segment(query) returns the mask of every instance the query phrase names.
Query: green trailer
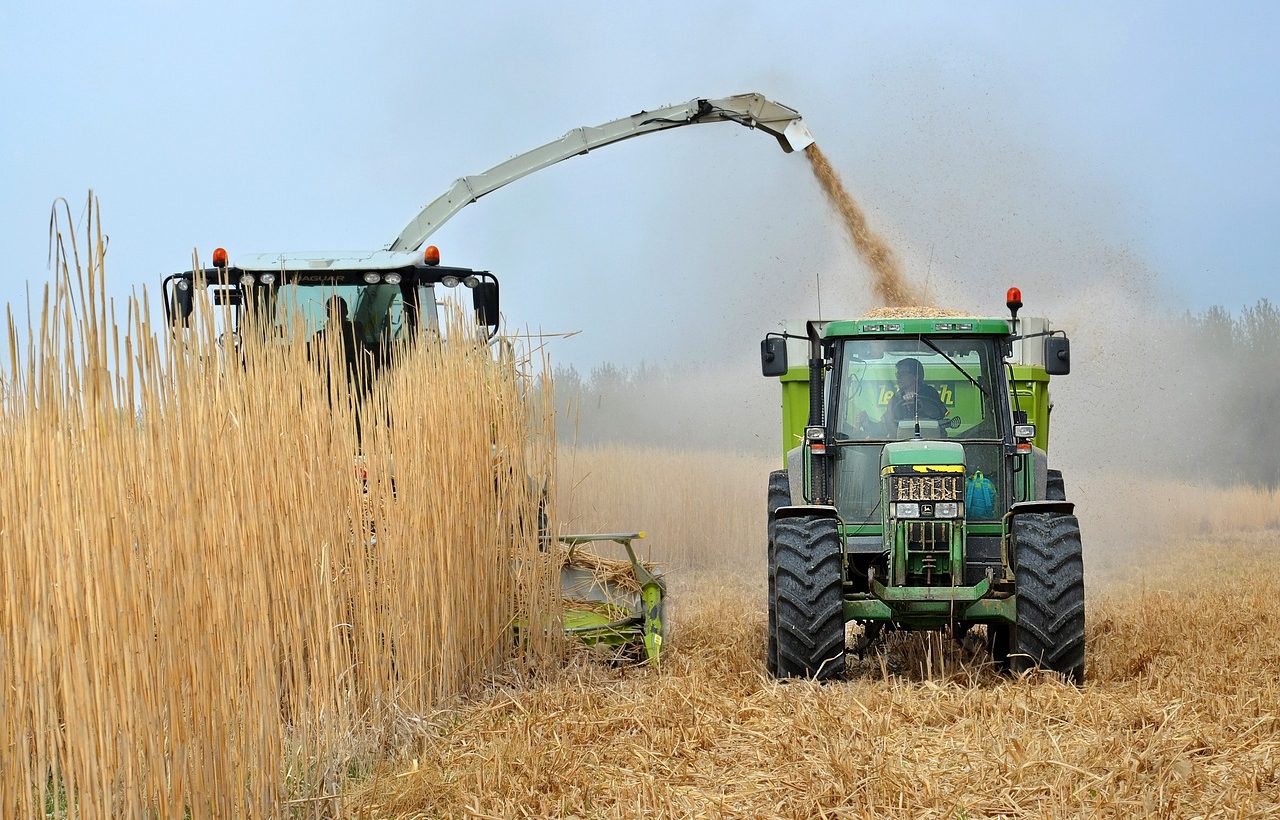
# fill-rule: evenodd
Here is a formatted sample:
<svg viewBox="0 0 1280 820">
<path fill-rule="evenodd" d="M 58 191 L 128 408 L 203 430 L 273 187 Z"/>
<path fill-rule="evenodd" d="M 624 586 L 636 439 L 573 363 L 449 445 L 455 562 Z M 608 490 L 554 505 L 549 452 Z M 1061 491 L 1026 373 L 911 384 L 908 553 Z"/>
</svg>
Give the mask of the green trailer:
<svg viewBox="0 0 1280 820">
<path fill-rule="evenodd" d="M 782 388 L 783 468 L 770 474 L 768 486 L 768 669 L 778 677 L 838 678 L 844 671 L 846 623 L 861 624 L 865 642 L 887 627 L 919 630 L 948 629 L 957 635 L 984 624 L 994 661 L 1012 673 L 1039 667 L 1079 682 L 1084 678 L 1084 590 L 1080 532 L 1073 505 L 1066 500 L 1061 472 L 1049 467 L 1050 377 L 1069 373 L 1069 341 L 1042 318 L 1017 319 L 1022 294 L 1012 288 L 1007 298 L 1010 319 L 920 316 L 805 323 L 804 333 L 771 333 L 761 344 L 764 375 L 779 378 Z"/>
</svg>

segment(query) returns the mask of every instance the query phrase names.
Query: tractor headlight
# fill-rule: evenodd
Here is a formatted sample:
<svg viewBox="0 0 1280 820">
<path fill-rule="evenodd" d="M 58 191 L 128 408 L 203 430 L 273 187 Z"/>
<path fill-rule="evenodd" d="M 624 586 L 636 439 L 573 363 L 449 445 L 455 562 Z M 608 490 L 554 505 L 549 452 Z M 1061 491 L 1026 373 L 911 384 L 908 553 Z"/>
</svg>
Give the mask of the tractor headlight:
<svg viewBox="0 0 1280 820">
<path fill-rule="evenodd" d="M 956 502 L 940 502 L 935 505 L 935 517 L 940 518 L 957 518 L 960 514 L 960 505 Z"/>
<path fill-rule="evenodd" d="M 920 505 L 917 503 L 897 503 L 895 506 L 895 516 L 900 519 L 905 518 L 920 518 Z"/>
</svg>

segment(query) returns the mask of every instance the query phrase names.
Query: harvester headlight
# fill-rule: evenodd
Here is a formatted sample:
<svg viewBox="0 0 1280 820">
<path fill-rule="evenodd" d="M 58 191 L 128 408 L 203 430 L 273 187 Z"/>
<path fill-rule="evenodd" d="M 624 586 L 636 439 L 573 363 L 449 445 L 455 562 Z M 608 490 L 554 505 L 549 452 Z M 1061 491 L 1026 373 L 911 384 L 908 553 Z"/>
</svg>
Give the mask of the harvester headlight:
<svg viewBox="0 0 1280 820">
<path fill-rule="evenodd" d="M 958 502 L 940 502 L 935 505 L 935 516 L 938 518 L 957 518 L 961 514 Z"/>
<path fill-rule="evenodd" d="M 401 283 L 402 279 L 401 275 L 398 273 L 389 273 L 383 276 L 383 283 L 393 285 L 397 285 Z"/>
<path fill-rule="evenodd" d="M 895 506 L 896 517 L 900 519 L 905 518 L 920 518 L 920 505 L 917 503 L 897 503 Z"/>
<path fill-rule="evenodd" d="M 480 278 L 474 275 L 468 275 L 463 280 L 463 284 L 468 288 L 473 289 L 480 284 Z"/>
<path fill-rule="evenodd" d="M 371 285 L 375 285 L 382 281 L 382 276 L 375 272 L 366 272 L 363 276 L 364 282 Z"/>
<path fill-rule="evenodd" d="M 253 276 L 248 274 L 246 274 L 241 277 L 240 282 L 241 287 L 245 287 L 246 288 L 251 287 L 255 284 L 255 280 Z"/>
<path fill-rule="evenodd" d="M 449 288 L 454 288 L 458 286 L 461 280 L 455 275 L 450 274 L 441 278 L 441 284 Z"/>
<path fill-rule="evenodd" d="M 275 283 L 276 279 L 276 275 L 271 273 L 266 273 L 259 275 L 258 280 L 262 285 L 270 285 Z"/>
</svg>

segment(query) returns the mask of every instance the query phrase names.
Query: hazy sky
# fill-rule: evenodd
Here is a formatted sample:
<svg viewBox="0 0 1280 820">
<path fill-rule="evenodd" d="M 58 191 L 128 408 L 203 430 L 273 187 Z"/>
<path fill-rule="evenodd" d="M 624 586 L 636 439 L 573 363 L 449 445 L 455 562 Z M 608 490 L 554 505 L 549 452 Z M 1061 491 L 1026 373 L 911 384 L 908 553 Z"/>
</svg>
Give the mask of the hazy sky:
<svg viewBox="0 0 1280 820">
<path fill-rule="evenodd" d="M 536 4 L 346 2 L 181 4 L 157 1 L 104 4 L 9 2 L 0 13 L 0 299 L 22 300 L 26 283 L 45 283 L 48 210 L 55 196 L 68 196 L 79 215 L 88 187 L 99 195 L 111 241 L 107 268 L 117 295 L 189 266 L 192 249 L 243 251 L 379 248 L 448 183 L 579 127 L 672 102 L 756 90 L 796 108 L 913 273 L 943 301 L 996 312 L 1006 286 L 1021 283 L 1029 304 L 1083 316 L 1085 290 L 1191 308 L 1280 298 L 1280 4 L 1062 3 L 835 3 L 808 11 L 777 3 Z M 729 124 L 682 129 L 611 147 L 542 172 L 470 206 L 434 237 L 447 263 L 491 269 L 503 279 L 505 313 L 516 325 L 587 332 L 554 348 L 559 361 L 715 359 L 719 345 L 745 356 L 777 319 L 816 311 L 815 282 L 821 277 L 826 314 L 866 307 L 865 274 L 840 238 L 801 155 L 784 155 L 772 139 Z"/>
</svg>

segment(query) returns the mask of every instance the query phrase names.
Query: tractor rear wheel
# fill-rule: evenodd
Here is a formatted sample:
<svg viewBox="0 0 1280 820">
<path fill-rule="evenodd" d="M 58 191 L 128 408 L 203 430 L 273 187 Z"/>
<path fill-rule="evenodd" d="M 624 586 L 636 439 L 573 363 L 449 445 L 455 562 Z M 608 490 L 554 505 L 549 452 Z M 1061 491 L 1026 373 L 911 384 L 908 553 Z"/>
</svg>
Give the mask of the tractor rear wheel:
<svg viewBox="0 0 1280 820">
<path fill-rule="evenodd" d="M 790 505 L 791 499 L 789 477 L 786 470 L 770 472 L 768 482 L 767 505 L 767 532 L 768 536 L 767 553 L 767 582 L 768 592 L 767 605 L 768 611 L 766 664 L 768 672 L 772 675 L 777 674 L 777 652 L 775 586 L 773 567 L 774 537 L 774 512 L 780 507 Z"/>
<path fill-rule="evenodd" d="M 838 520 L 830 517 L 798 516 L 775 521 L 771 570 L 774 580 L 774 606 L 776 610 L 776 675 L 780 677 L 808 677 L 823 680 L 841 677 L 845 670 L 845 626 L 843 604 L 842 553 Z"/>
<path fill-rule="evenodd" d="M 1047 473 L 1046 500 L 1055 501 L 1066 501 L 1065 486 L 1062 471 L 1049 469 Z"/>
<path fill-rule="evenodd" d="M 1016 625 L 1010 632 L 1009 663 L 1014 674 L 1037 667 L 1063 675 L 1072 682 L 1083 683 L 1085 659 L 1085 617 L 1082 548 L 1079 524 L 1075 515 L 1046 513 L 1019 515 L 1013 519 L 1012 537 L 1016 592 Z"/>
</svg>

